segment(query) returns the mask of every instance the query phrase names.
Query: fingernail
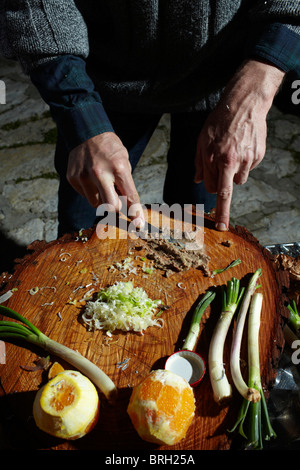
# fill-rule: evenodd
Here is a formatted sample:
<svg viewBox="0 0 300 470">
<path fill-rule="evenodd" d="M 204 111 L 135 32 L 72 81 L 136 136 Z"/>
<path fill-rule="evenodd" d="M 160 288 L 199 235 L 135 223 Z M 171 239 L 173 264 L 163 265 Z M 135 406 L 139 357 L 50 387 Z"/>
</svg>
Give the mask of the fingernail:
<svg viewBox="0 0 300 470">
<path fill-rule="evenodd" d="M 222 231 L 227 231 L 227 227 L 226 227 L 225 223 L 216 223 L 215 227 L 216 227 L 217 230 Z"/>
</svg>

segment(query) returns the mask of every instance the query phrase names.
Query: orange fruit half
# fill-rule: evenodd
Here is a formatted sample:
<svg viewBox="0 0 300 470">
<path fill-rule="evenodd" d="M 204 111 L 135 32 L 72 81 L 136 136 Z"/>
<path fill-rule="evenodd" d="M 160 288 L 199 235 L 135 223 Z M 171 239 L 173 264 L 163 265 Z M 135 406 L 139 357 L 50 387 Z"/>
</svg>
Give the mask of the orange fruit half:
<svg viewBox="0 0 300 470">
<path fill-rule="evenodd" d="M 96 389 L 92 382 L 78 371 L 68 370 L 63 370 L 50 380 L 37 392 L 33 406 L 33 414 L 35 422 L 38 428 L 47 433 L 60 438 L 69 439 L 77 439 L 82 437 L 88 433 L 94 427 L 97 422 L 99 413 L 99 397 Z"/>
<path fill-rule="evenodd" d="M 151 372 L 142 382 L 133 389 L 127 410 L 134 427 L 143 440 L 160 444 L 174 445 L 184 438 L 195 414 L 195 401 L 193 389 L 185 379 L 172 372 L 167 370 L 160 369 Z"/>
</svg>

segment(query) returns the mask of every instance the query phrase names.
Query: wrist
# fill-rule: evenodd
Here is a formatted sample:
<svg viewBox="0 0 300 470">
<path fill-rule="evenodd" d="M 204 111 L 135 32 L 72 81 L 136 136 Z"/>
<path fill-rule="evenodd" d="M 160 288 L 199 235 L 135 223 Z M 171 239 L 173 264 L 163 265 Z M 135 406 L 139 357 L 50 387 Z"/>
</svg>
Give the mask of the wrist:
<svg viewBox="0 0 300 470">
<path fill-rule="evenodd" d="M 234 76 L 226 88 L 225 92 L 226 106 L 232 107 L 231 101 L 233 102 L 237 109 L 244 104 L 251 102 L 267 114 L 280 87 L 285 76 L 285 72 L 270 64 L 254 60 L 249 60 L 244 63 Z"/>
</svg>

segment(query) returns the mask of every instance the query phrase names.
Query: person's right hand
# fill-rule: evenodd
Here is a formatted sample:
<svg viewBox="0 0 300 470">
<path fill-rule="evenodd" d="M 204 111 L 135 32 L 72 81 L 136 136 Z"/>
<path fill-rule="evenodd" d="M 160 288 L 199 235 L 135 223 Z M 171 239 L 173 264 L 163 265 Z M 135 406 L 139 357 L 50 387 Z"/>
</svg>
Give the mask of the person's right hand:
<svg viewBox="0 0 300 470">
<path fill-rule="evenodd" d="M 121 208 L 121 201 L 119 196 L 123 196 L 127 199 L 128 212 L 132 219 L 133 224 L 138 228 L 142 228 L 144 224 L 144 214 L 140 203 L 140 199 L 133 180 L 132 175 L 128 152 L 117 135 L 112 132 L 108 132 L 94 136 L 72 150 L 69 155 L 67 174 L 68 181 L 77 192 L 86 198 L 93 207 L 97 207 L 101 204 L 109 204 L 118 213 Z"/>
</svg>

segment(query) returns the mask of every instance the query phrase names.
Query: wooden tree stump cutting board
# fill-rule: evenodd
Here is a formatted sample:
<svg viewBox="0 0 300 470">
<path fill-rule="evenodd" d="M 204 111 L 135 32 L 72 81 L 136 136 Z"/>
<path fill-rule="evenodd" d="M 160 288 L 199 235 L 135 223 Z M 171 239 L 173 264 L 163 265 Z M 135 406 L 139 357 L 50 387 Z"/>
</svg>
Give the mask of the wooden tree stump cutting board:
<svg viewBox="0 0 300 470">
<path fill-rule="evenodd" d="M 164 446 L 160 447 L 141 440 L 132 426 L 126 410 L 132 387 L 143 379 L 152 369 L 163 368 L 166 358 L 176 350 L 181 349 L 195 305 L 208 288 L 224 284 L 233 276 L 245 282 L 250 274 L 260 267 L 263 273 L 260 280 L 264 297 L 260 335 L 261 373 L 266 390 L 274 378 L 277 362 L 284 344 L 281 326 L 284 313 L 281 282 L 275 272 L 272 263 L 258 243 L 247 230 L 230 228 L 228 232 L 221 233 L 214 230 L 213 220 L 204 216 L 204 245 L 206 254 L 210 257 L 209 266 L 211 270 L 224 267 L 239 257 L 241 264 L 213 277 L 204 274 L 201 270 L 191 269 L 166 277 L 162 271 L 157 269 L 151 274 L 146 274 L 142 271 L 140 258 L 144 253 L 143 249 L 136 251 L 137 241 L 125 236 L 121 228 L 116 229 L 116 238 L 99 239 L 94 229 L 84 233 L 84 237 L 68 237 L 49 243 L 37 242 L 30 247 L 35 250 L 18 264 L 12 276 L 2 275 L 2 293 L 15 287 L 13 295 L 5 304 L 27 318 L 49 337 L 81 353 L 105 371 L 115 383 L 118 389 L 118 399 L 116 405 L 111 405 L 102 397 L 99 421 L 95 429 L 84 438 L 68 442 L 51 437 L 36 428 L 32 415 L 32 403 L 37 390 L 46 380 L 47 372 L 39 370 L 30 372 L 21 367 L 32 366 L 39 356 L 45 357 L 48 353 L 20 343 L 6 343 L 6 364 L 0 364 L 0 405 L 3 431 L 9 447 L 19 449 L 43 449 L 152 450 L 156 449 L 193 450 L 229 449 L 234 441 L 234 435 L 226 433 L 235 421 L 241 400 L 235 391 L 232 403 L 221 407 L 214 402 L 210 384 L 208 370 L 199 388 L 195 388 L 196 412 L 194 420 L 185 439 L 173 447 Z M 85 303 L 82 298 L 93 287 L 94 292 L 115 282 L 132 279 L 135 286 L 143 287 L 151 299 L 161 298 L 169 308 L 163 312 L 164 328 L 150 327 L 143 335 L 134 333 L 115 333 L 110 339 L 103 331 L 89 332 L 80 320 Z M 209 343 L 212 331 L 220 312 L 220 304 L 215 301 L 206 311 L 201 323 L 201 330 L 196 350 L 207 361 Z M 130 255 L 138 269 L 135 275 L 109 267 Z M 225 363 L 228 367 L 231 333 L 226 340 Z M 119 366 L 125 359 L 129 359 L 125 368 Z M 31 289 L 39 288 L 33 296 Z M 72 368 L 57 359 L 66 368 Z M 58 358 L 51 357 L 52 363 Z"/>
</svg>

